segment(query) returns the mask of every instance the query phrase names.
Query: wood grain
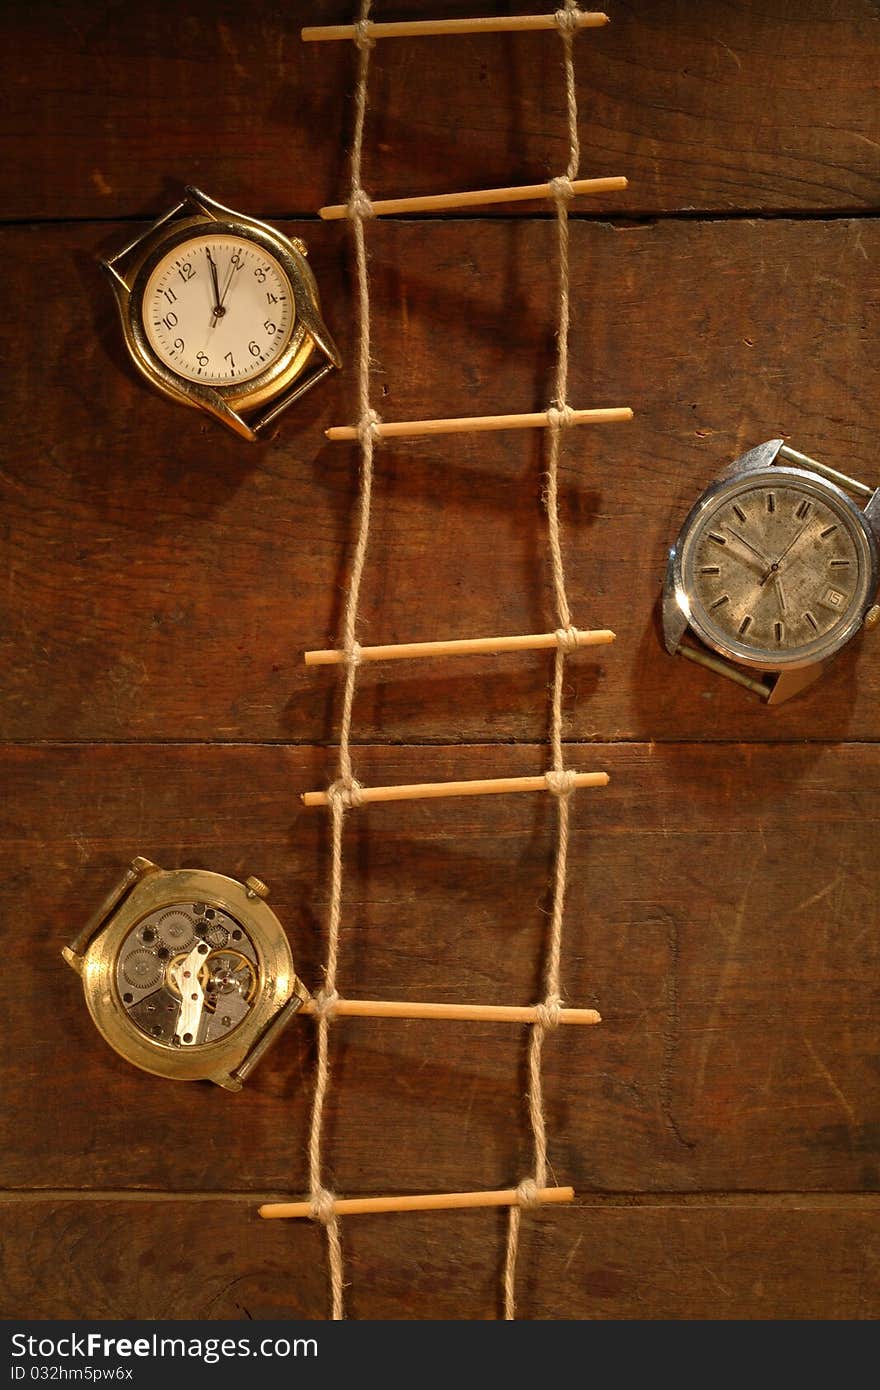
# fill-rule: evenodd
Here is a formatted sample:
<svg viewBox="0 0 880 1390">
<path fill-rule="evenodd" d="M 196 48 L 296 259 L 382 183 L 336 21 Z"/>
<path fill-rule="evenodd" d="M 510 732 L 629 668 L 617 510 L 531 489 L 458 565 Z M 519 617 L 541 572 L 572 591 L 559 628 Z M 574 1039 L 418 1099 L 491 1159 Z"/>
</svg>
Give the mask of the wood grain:
<svg viewBox="0 0 880 1390">
<path fill-rule="evenodd" d="M 877 857 L 880 756 L 878 637 L 865 637 L 809 693 L 776 711 L 662 653 L 655 615 L 667 548 L 695 495 L 740 451 L 774 435 L 868 482 L 877 482 L 880 148 L 876 95 L 880 32 L 873 0 L 617 2 L 608 28 L 576 41 L 583 176 L 628 175 L 629 189 L 572 216 L 572 406 L 634 405 L 634 422 L 573 432 L 562 476 L 567 571 L 576 624 L 616 629 L 615 646 L 568 660 L 565 723 L 571 764 L 609 769 L 610 786 L 576 799 L 563 975 L 567 1003 L 602 1009 L 600 1028 L 559 1030 L 545 1046 L 550 1163 L 581 1204 L 524 1219 L 519 1310 L 527 1318 L 873 1318 L 880 1304 Z M 300 806 L 297 793 L 331 780 L 340 672 L 305 669 L 302 651 L 337 644 L 356 500 L 356 450 L 322 435 L 354 415 L 351 368 L 308 397 L 256 448 L 152 394 L 125 363 L 114 308 L 97 264 L 192 183 L 307 240 L 329 326 L 352 362 L 352 294 L 348 229 L 318 224 L 316 208 L 346 198 L 354 60 L 349 46 L 303 47 L 298 24 L 350 21 L 351 0 L 259 4 L 34 0 L 0 7 L 0 251 L 9 288 L 1 328 L 0 591 L 0 920 L 5 952 L 0 1314 L 15 1317 L 325 1317 L 328 1302 L 319 1234 L 309 1225 L 259 1222 L 257 1203 L 304 1193 L 313 1028 L 300 1019 L 239 1095 L 160 1081 L 126 1065 L 99 1039 L 60 952 L 131 855 L 267 879 L 305 981 L 321 984 L 328 818 Z M 364 807 L 349 818 L 340 986 L 348 996 L 526 1004 L 537 998 L 554 832 L 552 799 L 544 796 Z M 547 213 L 519 207 L 482 216 L 373 223 L 367 230 L 374 298 L 373 397 L 386 420 L 546 410 L 552 377 L 554 229 Z M 541 503 L 544 440 L 521 433 L 385 443 L 377 450 L 374 521 L 358 639 L 377 644 L 546 630 L 554 625 Z M 529 1171 L 524 1027 L 341 1019 L 334 1028 L 325 1176 L 341 1195 L 497 1188 Z M 374 198 L 532 182 L 558 174 L 566 153 L 559 40 L 552 34 L 391 42 L 374 53 L 363 177 Z M 355 709 L 355 771 L 369 784 L 539 774 L 546 768 L 548 653 L 364 668 Z M 353 1317 L 496 1318 L 504 1217 L 475 1213 L 358 1218 L 344 1224 Z M 472 14 L 472 0 L 411 0 L 406 14 Z"/>
<path fill-rule="evenodd" d="M 349 45 L 305 46 L 298 38 L 300 22 L 350 22 L 351 0 L 310 0 L 307 10 L 268 0 L 255 10 L 224 0 L 193 0 L 184 10 L 171 0 L 122 7 L 112 0 L 35 0 L 30 6 L 0 8 L 0 47 L 8 55 L 0 140 L 4 171 L 0 216 L 8 218 L 119 218 L 163 212 L 183 185 L 193 181 L 224 202 L 270 216 L 303 215 L 345 197 L 347 172 L 341 156 L 349 138 L 354 58 Z M 872 0 L 763 5 L 621 0 L 610 9 L 612 24 L 577 40 L 584 175 L 628 174 L 631 191 L 613 198 L 613 211 L 869 208 L 877 205 L 880 182 L 875 77 L 880 56 L 880 38 Z M 536 182 L 560 171 L 567 159 L 558 38 L 550 34 L 400 41 L 382 45 L 373 62 L 372 109 L 365 140 L 365 180 L 374 197 Z M 443 0 L 443 17 L 474 13 L 472 0 Z M 487 0 L 480 13 L 509 12 L 510 6 Z M 437 15 L 433 3 L 405 8 Z"/>
<path fill-rule="evenodd" d="M 577 799 L 563 978 L 567 1003 L 601 1009 L 602 1026 L 557 1032 L 545 1049 L 553 1169 L 581 1194 L 588 1191 L 873 1190 L 878 1184 L 876 853 L 880 799 L 880 748 L 863 746 L 613 744 L 588 750 L 612 774 L 609 788 Z M 10 794 L 1 829 L 9 860 L 0 909 L 4 922 L 24 924 L 10 956 L 4 1099 L 13 1142 L 1 1159 L 0 1186 L 11 1187 L 303 1191 L 312 1034 L 298 1021 L 238 1097 L 205 1085 L 159 1082 L 118 1059 L 92 1029 L 77 980 L 58 953 L 103 893 L 121 861 L 141 851 L 165 866 L 192 865 L 263 878 L 292 941 L 297 969 L 312 988 L 320 982 L 327 818 L 299 806 L 296 791 L 331 775 L 329 749 L 137 746 L 6 749 L 4 779 Z M 349 821 L 340 990 L 350 997 L 533 1002 L 554 831 L 549 796 L 363 807 Z M 347 1019 L 333 1029 L 335 1064 L 326 1150 L 330 1180 L 341 1195 L 495 1187 L 519 1180 L 529 1163 L 523 1094 L 524 1028 L 460 1023 L 437 1024 Z M 358 749 L 355 769 L 365 782 L 404 780 L 415 759 L 428 774 L 537 772 L 547 754 L 541 748 L 487 746 Z"/>
<path fill-rule="evenodd" d="M 803 1198 L 780 1204 L 764 1198 L 745 1204 L 707 1202 L 578 1206 L 530 1214 L 523 1224 L 519 1313 L 528 1318 L 873 1319 L 880 1296 L 877 1200 Z M 65 1200 L 57 1195 L 2 1203 L 4 1241 L 0 1251 L 0 1313 L 9 1317 L 25 1306 L 31 1318 L 102 1318 L 310 1319 L 324 1316 L 326 1298 L 320 1236 L 309 1223 L 261 1222 L 248 1199 Z M 498 1316 L 498 1266 L 503 1239 L 503 1217 L 494 1213 L 471 1212 L 352 1218 L 342 1224 L 343 1243 L 356 1277 L 348 1294 L 351 1317 L 413 1319 L 490 1319 Z M 821 1252 L 821 1259 L 804 1259 L 804 1251 Z M 169 1259 L 169 1251 L 181 1249 L 186 1258 Z"/>
<path fill-rule="evenodd" d="M 85 226 L 3 231 L 0 247 L 28 287 L 9 307 L 9 340 L 27 342 L 32 295 L 44 295 L 47 340 L 59 345 L 41 376 L 30 350 L 11 355 L 1 389 L 12 442 L 2 478 L 2 734 L 9 739 L 187 739 L 323 741 L 334 726 L 339 674 L 307 671 L 301 652 L 338 641 L 341 591 L 353 537 L 356 448 L 323 440 L 322 429 L 353 412 L 351 372 L 309 396 L 266 445 L 250 446 L 152 393 L 124 365 L 115 311 L 94 259 L 125 230 Z M 577 654 L 568 664 L 567 733 L 575 739 L 878 738 L 880 670 L 876 633 L 847 652 L 820 686 L 777 710 L 664 654 L 656 614 L 667 548 L 694 498 L 732 457 L 778 433 L 820 459 L 876 483 L 875 414 L 880 368 L 873 346 L 880 328 L 880 230 L 873 220 L 668 223 L 628 230 L 579 222 L 573 229 L 572 399 L 575 404 L 631 400 L 635 421 L 572 433 L 562 477 L 567 570 L 576 624 L 613 627 L 619 639 L 609 651 Z M 544 441 L 514 433 L 386 444 L 377 451 L 375 513 L 358 636 L 364 644 L 547 629 L 554 619 L 540 495 Z M 389 419 L 546 406 L 551 375 L 552 313 L 545 294 L 553 231 L 545 222 L 377 225 L 369 230 L 375 299 L 374 397 Z M 542 739 L 550 657 L 528 654 L 361 672 L 354 735 L 365 740 Z M 330 325 L 352 360 L 345 234 L 291 224 L 308 238 Z"/>
</svg>

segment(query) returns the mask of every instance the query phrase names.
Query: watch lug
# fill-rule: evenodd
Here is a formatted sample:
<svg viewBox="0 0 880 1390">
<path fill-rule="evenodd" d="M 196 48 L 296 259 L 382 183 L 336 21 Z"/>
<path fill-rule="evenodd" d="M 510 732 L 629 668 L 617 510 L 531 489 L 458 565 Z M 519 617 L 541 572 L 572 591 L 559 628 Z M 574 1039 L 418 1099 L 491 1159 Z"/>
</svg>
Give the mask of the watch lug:
<svg viewBox="0 0 880 1390">
<path fill-rule="evenodd" d="M 819 662 L 814 665 L 780 673 L 767 699 L 769 706 L 781 703 L 800 693 L 813 684 L 822 676 L 827 666 L 828 662 Z"/>
<path fill-rule="evenodd" d="M 677 550 L 674 546 L 669 554 L 662 596 L 662 621 L 664 644 L 669 654 L 675 654 L 688 626 L 687 614 L 682 609 L 681 600 L 676 582 L 676 568 Z"/>
<path fill-rule="evenodd" d="M 118 305 L 120 313 L 124 315 L 126 305 L 130 296 L 129 286 L 116 269 L 112 261 L 102 258 L 99 263 L 101 267 L 107 274 Z"/>
<path fill-rule="evenodd" d="M 870 526 L 875 537 L 880 543 L 880 489 L 876 489 L 873 493 L 865 506 L 863 515 Z"/>
<path fill-rule="evenodd" d="M 242 1090 L 244 1083 L 233 1073 L 226 1073 L 210 1078 L 215 1084 L 226 1090 L 234 1093 Z"/>
<path fill-rule="evenodd" d="M 719 477 L 725 479 L 765 468 L 773 464 L 784 442 L 781 438 L 770 440 L 748 451 L 732 463 Z"/>
<path fill-rule="evenodd" d="M 289 391 L 253 421 L 254 439 L 285 410 L 292 404 L 298 400 L 334 370 L 334 363 L 327 362 L 307 377 L 299 379 Z"/>
<path fill-rule="evenodd" d="M 147 874 L 157 870 L 158 866 L 142 856 L 137 856 L 130 864 L 128 868 L 110 891 L 75 939 L 62 950 L 63 958 L 75 969 L 82 974 L 82 957 L 90 943 L 103 927 L 111 915 L 128 895 L 136 883 Z"/>
<path fill-rule="evenodd" d="M 214 201 L 193 185 L 186 185 L 185 190 L 186 198 L 193 206 L 215 220 L 223 220 L 229 217 L 238 217 L 239 215 L 232 210 Z"/>
<path fill-rule="evenodd" d="M 62 957 L 71 968 L 81 975 L 83 970 L 83 957 L 77 954 L 69 947 L 63 947 L 61 953 Z"/>
<path fill-rule="evenodd" d="M 220 1085 L 229 1090 L 240 1090 L 251 1072 L 309 998 L 308 992 L 299 980 L 294 976 L 292 994 L 267 1026 L 243 1060 L 232 1072 L 212 1078 Z"/>
<path fill-rule="evenodd" d="M 230 407 L 219 393 L 207 389 L 200 399 L 200 403 L 205 410 L 249 442 L 256 442 L 257 435 L 254 429 L 235 411 Z M 196 403 L 181 391 L 178 397 L 184 404 L 192 405 Z"/>
<path fill-rule="evenodd" d="M 318 315 L 313 304 L 305 293 L 302 293 L 299 285 L 294 285 L 297 312 L 306 331 L 328 360 L 338 369 L 342 367 L 342 360 L 338 349 L 328 330 Z"/>
</svg>

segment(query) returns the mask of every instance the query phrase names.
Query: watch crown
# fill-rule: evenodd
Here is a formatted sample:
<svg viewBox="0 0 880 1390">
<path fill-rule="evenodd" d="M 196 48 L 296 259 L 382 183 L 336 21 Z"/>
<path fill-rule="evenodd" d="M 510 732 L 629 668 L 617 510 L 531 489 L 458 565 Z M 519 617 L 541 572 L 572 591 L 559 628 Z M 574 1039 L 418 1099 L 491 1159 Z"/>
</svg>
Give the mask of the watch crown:
<svg viewBox="0 0 880 1390">
<path fill-rule="evenodd" d="M 255 877 L 249 876 L 245 881 L 245 886 L 248 898 L 252 898 L 257 897 L 265 899 L 269 896 L 269 889 L 262 881 Z"/>
<path fill-rule="evenodd" d="M 875 604 L 868 609 L 863 620 L 863 626 L 866 631 L 871 631 L 877 624 L 880 619 L 880 606 Z"/>
</svg>

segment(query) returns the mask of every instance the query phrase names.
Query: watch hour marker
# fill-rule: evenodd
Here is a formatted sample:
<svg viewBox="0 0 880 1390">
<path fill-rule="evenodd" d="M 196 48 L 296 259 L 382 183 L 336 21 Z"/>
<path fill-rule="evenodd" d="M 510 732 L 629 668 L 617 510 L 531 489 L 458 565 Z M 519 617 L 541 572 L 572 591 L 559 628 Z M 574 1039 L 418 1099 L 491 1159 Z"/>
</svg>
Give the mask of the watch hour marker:
<svg viewBox="0 0 880 1390">
<path fill-rule="evenodd" d="M 738 630 L 740 635 L 745 635 L 752 623 L 753 619 L 751 615 L 746 615 L 740 624 Z"/>
<path fill-rule="evenodd" d="M 833 524 L 820 532 L 820 539 L 826 539 L 838 529 L 837 525 Z"/>
<path fill-rule="evenodd" d="M 813 614 L 808 609 L 804 614 L 805 619 L 813 629 L 814 631 L 818 632 L 818 624 Z"/>
<path fill-rule="evenodd" d="M 774 625 L 774 631 L 775 639 L 778 644 L 781 644 L 784 638 L 785 632 L 784 624 L 781 621 L 777 620 Z"/>
<path fill-rule="evenodd" d="M 716 565 L 708 565 L 700 568 L 700 573 L 704 575 L 720 575 L 720 566 Z"/>
<path fill-rule="evenodd" d="M 808 499 L 803 499 L 797 508 L 795 514 L 798 519 L 805 520 L 809 515 L 812 509 L 812 502 Z"/>
<path fill-rule="evenodd" d="M 722 546 L 728 544 L 725 537 L 715 532 L 709 532 L 709 539 Z"/>
<path fill-rule="evenodd" d="M 729 595 L 723 594 L 710 605 L 710 611 L 714 610 L 723 606 L 729 602 Z"/>
<path fill-rule="evenodd" d="M 747 517 L 744 511 L 738 505 L 734 504 L 733 510 L 742 525 L 746 524 Z"/>
<path fill-rule="evenodd" d="M 843 558 L 834 558 L 829 561 L 830 567 L 841 568 L 850 566 L 851 562 L 849 559 Z"/>
<path fill-rule="evenodd" d="M 766 496 L 766 504 L 768 513 L 773 514 L 776 509 L 776 504 L 775 493 L 769 492 Z"/>
</svg>

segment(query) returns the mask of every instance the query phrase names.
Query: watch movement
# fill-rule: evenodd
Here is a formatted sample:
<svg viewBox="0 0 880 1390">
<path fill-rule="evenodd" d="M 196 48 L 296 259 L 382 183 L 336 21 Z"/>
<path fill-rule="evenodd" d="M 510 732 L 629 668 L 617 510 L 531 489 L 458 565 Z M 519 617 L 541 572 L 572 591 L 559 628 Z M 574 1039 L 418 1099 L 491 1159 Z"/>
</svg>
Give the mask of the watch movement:
<svg viewBox="0 0 880 1390">
<path fill-rule="evenodd" d="M 878 541 L 880 537 L 880 492 L 797 452 L 777 438 L 750 450 L 707 488 L 690 512 L 669 555 L 663 600 L 663 626 L 666 647 L 751 689 L 770 703 L 779 703 L 818 679 L 830 659 L 862 629 L 872 627 L 880 613 L 873 603 L 878 583 Z M 856 499 L 867 500 L 863 510 Z"/>
<path fill-rule="evenodd" d="M 206 870 L 165 870 L 139 856 L 63 956 L 81 976 L 87 1005 L 94 1023 L 109 1045 L 134 1065 L 154 1074 L 184 1080 L 209 1079 L 229 1090 L 239 1090 L 250 1071 L 309 995 L 295 974 L 286 934 L 265 901 L 269 890 L 257 879 L 249 878 L 243 883 Z"/>
<path fill-rule="evenodd" d="M 339 352 L 321 318 L 317 287 L 303 241 L 288 239 L 272 227 L 218 204 L 190 186 L 183 201 L 117 254 L 102 263 L 109 274 L 119 308 L 126 345 L 136 366 L 153 385 L 177 401 L 202 409 L 250 441 L 292 403 L 341 363 Z"/>
</svg>

